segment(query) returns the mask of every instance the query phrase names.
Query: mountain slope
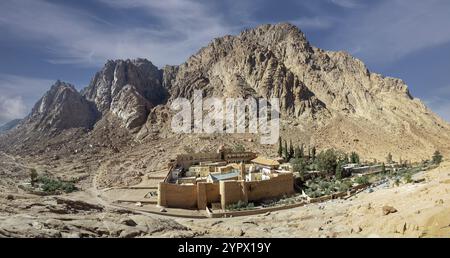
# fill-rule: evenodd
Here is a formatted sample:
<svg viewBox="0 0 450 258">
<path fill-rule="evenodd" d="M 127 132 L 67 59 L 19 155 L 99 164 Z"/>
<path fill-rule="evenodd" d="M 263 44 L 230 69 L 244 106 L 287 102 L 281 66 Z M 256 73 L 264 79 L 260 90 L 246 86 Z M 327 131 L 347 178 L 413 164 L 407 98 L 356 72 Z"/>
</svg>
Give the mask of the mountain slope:
<svg viewBox="0 0 450 258">
<path fill-rule="evenodd" d="M 384 159 L 388 152 L 392 153 L 395 159 L 420 159 L 429 157 L 436 148 L 449 154 L 450 126 L 425 106 L 420 100 L 413 98 L 404 82 L 399 79 L 385 77 L 369 71 L 364 63 L 344 52 L 325 51 L 312 46 L 301 31 L 293 25 L 285 24 L 265 25 L 244 31 L 236 36 L 227 36 L 216 39 L 179 66 L 167 66 L 160 70 L 146 59 L 108 61 L 103 69 L 96 74 L 89 85 L 80 93 L 65 84 L 52 90 L 38 102 L 31 114 L 10 136 L 12 145 L 21 138 L 35 138 L 49 130 L 55 132 L 71 128 L 94 128 L 89 137 L 110 139 L 120 129 L 120 136 L 114 144 L 119 144 L 120 140 L 130 137 L 143 144 L 148 140 L 176 137 L 181 138 L 190 137 L 185 135 L 173 135 L 170 130 L 171 112 L 169 108 L 172 101 L 179 97 L 192 97 L 194 89 L 204 90 L 204 96 L 280 98 L 283 139 L 292 139 L 295 144 L 315 145 L 321 149 L 333 147 L 346 151 L 357 151 L 367 159 Z M 275 146 L 263 149 L 275 151 Z"/>
<path fill-rule="evenodd" d="M 311 46 L 301 31 L 291 24 L 265 25 L 243 32 L 237 36 L 228 36 L 216 39 L 179 67 L 168 69 L 165 75 L 172 100 L 177 97 L 190 97 L 194 89 L 203 89 L 206 96 L 223 96 L 228 97 L 249 95 L 268 98 L 275 97 L 280 98 L 283 121 L 294 120 L 285 126 L 285 135 L 295 141 L 326 148 L 333 147 L 348 151 L 357 150 L 367 157 L 382 158 L 390 151 L 396 154 L 397 159 L 402 156 L 411 158 L 426 157 L 436 148 L 447 152 L 450 140 L 449 125 L 430 110 L 419 100 L 412 97 L 405 83 L 401 79 L 390 78 L 370 72 L 361 61 L 344 52 L 325 51 Z"/>
</svg>

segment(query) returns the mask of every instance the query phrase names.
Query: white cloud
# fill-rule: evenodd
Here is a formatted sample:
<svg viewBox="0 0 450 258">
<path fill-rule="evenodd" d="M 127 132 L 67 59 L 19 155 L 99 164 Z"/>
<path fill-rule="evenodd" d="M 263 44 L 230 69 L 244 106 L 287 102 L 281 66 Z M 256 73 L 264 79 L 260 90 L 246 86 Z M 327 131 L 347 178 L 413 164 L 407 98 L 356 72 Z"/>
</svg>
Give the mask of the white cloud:
<svg viewBox="0 0 450 258">
<path fill-rule="evenodd" d="M 115 8 L 138 8 L 145 11 L 154 18 L 158 19 L 163 26 L 151 25 L 144 27 L 113 24 L 103 21 L 89 13 L 40 0 L 21 0 L 17 1 L 3 0 L 0 4 L 0 26 L 22 39 L 45 44 L 54 57 L 49 60 L 54 63 L 65 63 L 98 66 L 104 63 L 108 59 L 118 59 L 146 57 L 159 66 L 167 64 L 177 64 L 183 61 L 201 46 L 206 44 L 213 38 L 229 33 L 231 29 L 222 23 L 218 16 L 199 3 L 185 0 L 153 1 L 134 0 L 130 1 L 108 1 L 98 0 Z"/>
<path fill-rule="evenodd" d="M 0 124 L 3 124 L 13 119 L 22 118 L 28 114 L 31 109 L 33 104 L 48 90 L 54 81 L 38 78 L 23 77 L 14 75 L 0 74 Z"/>
<path fill-rule="evenodd" d="M 436 46 L 450 42 L 450 30 L 448 30 L 450 6 L 450 1 L 442 0 L 432 0 L 428 1 L 414 0 L 385 0 L 374 6 L 363 10 L 357 14 L 347 17 L 328 39 L 328 42 L 333 42 L 333 47 L 340 49 L 358 49 L 358 56 L 373 63 L 388 63 L 396 60 L 416 51 L 427 48 Z"/>
<path fill-rule="evenodd" d="M 4 96 L 0 96 L 0 125 L 2 125 L 7 122 L 13 120 L 13 119 L 22 118 L 26 115 L 26 111 L 27 109 L 25 104 L 22 98 L 18 96 L 16 97 L 11 98 Z"/>
<path fill-rule="evenodd" d="M 360 1 L 356 0 L 328 0 L 332 3 L 338 6 L 346 8 L 356 8 L 361 6 L 363 4 Z"/>
</svg>

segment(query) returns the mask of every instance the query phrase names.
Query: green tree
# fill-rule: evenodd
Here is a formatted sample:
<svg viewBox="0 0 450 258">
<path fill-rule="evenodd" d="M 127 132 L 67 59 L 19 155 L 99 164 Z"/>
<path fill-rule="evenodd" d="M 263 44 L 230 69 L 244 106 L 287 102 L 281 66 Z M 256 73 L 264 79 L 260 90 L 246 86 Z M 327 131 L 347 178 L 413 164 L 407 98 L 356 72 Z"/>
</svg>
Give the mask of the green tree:
<svg viewBox="0 0 450 258">
<path fill-rule="evenodd" d="M 335 177 L 337 180 L 341 180 L 343 177 L 343 172 L 341 167 L 340 169 L 338 165 L 336 171 L 335 175 Z"/>
<path fill-rule="evenodd" d="M 289 159 L 293 158 L 294 156 L 294 148 L 292 142 L 292 140 L 290 140 L 289 147 Z"/>
<path fill-rule="evenodd" d="M 234 151 L 237 152 L 245 152 L 245 147 L 241 144 L 236 144 L 234 147 Z"/>
<path fill-rule="evenodd" d="M 296 159 L 292 159 L 291 162 L 293 169 L 294 172 L 299 172 L 301 176 L 308 171 L 307 170 L 307 164 L 304 158 L 294 158 Z"/>
<path fill-rule="evenodd" d="M 356 152 L 352 152 L 350 156 L 350 162 L 353 163 L 359 164 L 360 163 L 360 159 L 358 154 Z"/>
<path fill-rule="evenodd" d="M 361 176 L 356 178 L 355 181 L 357 183 L 361 185 L 362 184 L 367 184 L 369 183 L 369 179 L 368 176 L 364 175 L 366 176 Z"/>
<path fill-rule="evenodd" d="M 279 157 L 282 157 L 283 153 L 282 140 L 281 136 L 280 138 L 279 136 L 279 142 L 278 153 Z"/>
<path fill-rule="evenodd" d="M 38 177 L 38 173 L 37 173 L 36 169 L 32 168 L 30 171 L 30 181 L 32 186 L 34 186 L 36 182 Z"/>
<path fill-rule="evenodd" d="M 335 151 L 331 149 L 328 149 L 328 150 L 320 152 L 317 158 L 316 162 L 319 170 L 322 171 L 326 172 L 330 174 L 335 174 L 337 166 L 337 157 Z"/>
<path fill-rule="evenodd" d="M 288 146 L 286 141 L 284 141 L 284 145 L 285 145 L 283 152 L 284 150 L 284 159 L 287 161 L 289 161 L 289 155 Z"/>
<path fill-rule="evenodd" d="M 311 157 L 313 161 L 316 159 L 316 148 L 317 147 L 313 146 L 311 152 Z"/>
<path fill-rule="evenodd" d="M 387 164 L 391 164 L 392 162 L 392 154 L 390 153 L 388 153 L 388 157 L 387 155 L 386 160 Z"/>
<path fill-rule="evenodd" d="M 297 159 L 302 158 L 301 154 L 300 153 L 300 148 L 297 146 L 294 151 L 294 158 Z"/>
<path fill-rule="evenodd" d="M 443 158 L 442 154 L 437 150 L 436 150 L 433 155 L 432 159 L 433 163 L 438 165 L 442 162 Z"/>
<path fill-rule="evenodd" d="M 338 158 L 335 175 L 336 179 L 342 179 L 344 176 L 344 168 L 343 168 L 348 162 L 348 156 L 347 154 L 343 154 L 338 157 Z"/>
</svg>

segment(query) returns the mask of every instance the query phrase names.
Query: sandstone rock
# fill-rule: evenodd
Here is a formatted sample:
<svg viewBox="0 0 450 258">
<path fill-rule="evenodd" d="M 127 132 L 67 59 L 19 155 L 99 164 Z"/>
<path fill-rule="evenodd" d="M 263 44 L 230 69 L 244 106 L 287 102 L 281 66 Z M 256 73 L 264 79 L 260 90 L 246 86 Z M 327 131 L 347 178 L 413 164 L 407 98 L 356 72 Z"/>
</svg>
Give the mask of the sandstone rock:
<svg viewBox="0 0 450 258">
<path fill-rule="evenodd" d="M 143 233 L 145 233 L 138 229 L 129 228 L 122 231 L 119 236 L 121 238 L 133 238 L 139 236 Z"/>
<path fill-rule="evenodd" d="M 142 126 L 146 120 L 151 108 L 157 105 L 165 102 L 167 93 L 162 84 L 162 72 L 150 62 L 144 59 L 138 59 L 134 60 L 126 60 L 108 61 L 104 68 L 100 72 L 95 75 L 90 84 L 82 93 L 88 100 L 94 102 L 99 111 L 104 114 L 110 111 L 120 118 L 128 129 L 132 129 Z"/>
<path fill-rule="evenodd" d="M 382 209 L 383 215 L 388 215 L 392 213 L 396 213 L 397 211 L 398 210 L 391 206 L 383 206 Z"/>
<path fill-rule="evenodd" d="M 121 219 L 119 223 L 125 225 L 133 227 L 137 225 L 137 223 L 133 220 L 129 218 L 123 218 L 125 219 Z"/>
<path fill-rule="evenodd" d="M 59 204 L 65 205 L 66 209 L 68 210 L 72 210 L 91 211 L 89 210 L 103 211 L 104 207 L 96 204 L 93 204 L 78 200 L 73 200 L 62 198 L 55 198 L 58 205 Z"/>
<path fill-rule="evenodd" d="M 29 116 L 23 120 L 22 124 L 23 126 L 33 128 L 33 130 L 38 130 L 44 133 L 48 130 L 52 129 L 61 130 L 80 127 L 87 128 L 91 128 L 97 119 L 97 114 L 95 108 L 75 89 L 73 85 L 59 81 L 57 81 L 45 95 L 36 103 Z"/>
</svg>

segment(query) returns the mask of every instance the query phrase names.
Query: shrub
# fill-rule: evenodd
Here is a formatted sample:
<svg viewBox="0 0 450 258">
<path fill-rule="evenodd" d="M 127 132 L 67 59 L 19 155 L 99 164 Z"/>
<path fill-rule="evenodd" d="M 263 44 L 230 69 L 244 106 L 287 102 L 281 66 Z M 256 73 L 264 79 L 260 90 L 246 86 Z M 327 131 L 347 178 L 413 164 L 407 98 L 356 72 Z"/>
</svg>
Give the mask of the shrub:
<svg viewBox="0 0 450 258">
<path fill-rule="evenodd" d="M 360 163 L 360 159 L 358 154 L 356 152 L 352 152 L 350 156 L 350 161 L 351 163 L 355 163 L 359 164 Z"/>
<path fill-rule="evenodd" d="M 324 171 L 325 172 L 334 174 L 336 170 L 337 164 L 337 157 L 335 151 L 331 149 L 330 149 L 325 151 L 322 151 L 317 157 L 317 166 L 320 171 Z"/>
<path fill-rule="evenodd" d="M 412 181 L 412 175 L 410 173 L 406 173 L 404 176 L 404 179 L 406 183 L 411 183 Z"/>
<path fill-rule="evenodd" d="M 35 183 L 38 177 L 38 172 L 37 174 L 36 168 L 35 170 L 34 168 L 30 170 L 30 181 L 32 186 L 34 186 Z"/>
<path fill-rule="evenodd" d="M 433 163 L 438 165 L 442 162 L 443 158 L 443 157 L 439 151 L 435 151 L 432 158 Z"/>
<path fill-rule="evenodd" d="M 299 172 L 301 176 L 303 174 L 307 171 L 307 165 L 306 161 L 302 158 L 294 158 L 296 159 L 292 159 L 291 162 L 293 169 L 295 172 Z"/>
<path fill-rule="evenodd" d="M 74 192 L 74 191 L 78 189 L 76 188 L 73 182 L 66 182 L 58 180 L 43 176 L 39 177 L 36 181 L 43 185 L 41 187 L 44 192 L 53 193 L 55 193 L 61 191 L 68 193 Z"/>
<path fill-rule="evenodd" d="M 237 152 L 245 152 L 245 147 L 241 144 L 236 144 L 234 147 L 234 151 Z"/>
<path fill-rule="evenodd" d="M 360 185 L 364 184 L 368 184 L 369 182 L 369 178 L 366 176 L 360 176 L 362 177 L 357 177 L 355 180 L 355 182 L 359 184 Z"/>
</svg>

